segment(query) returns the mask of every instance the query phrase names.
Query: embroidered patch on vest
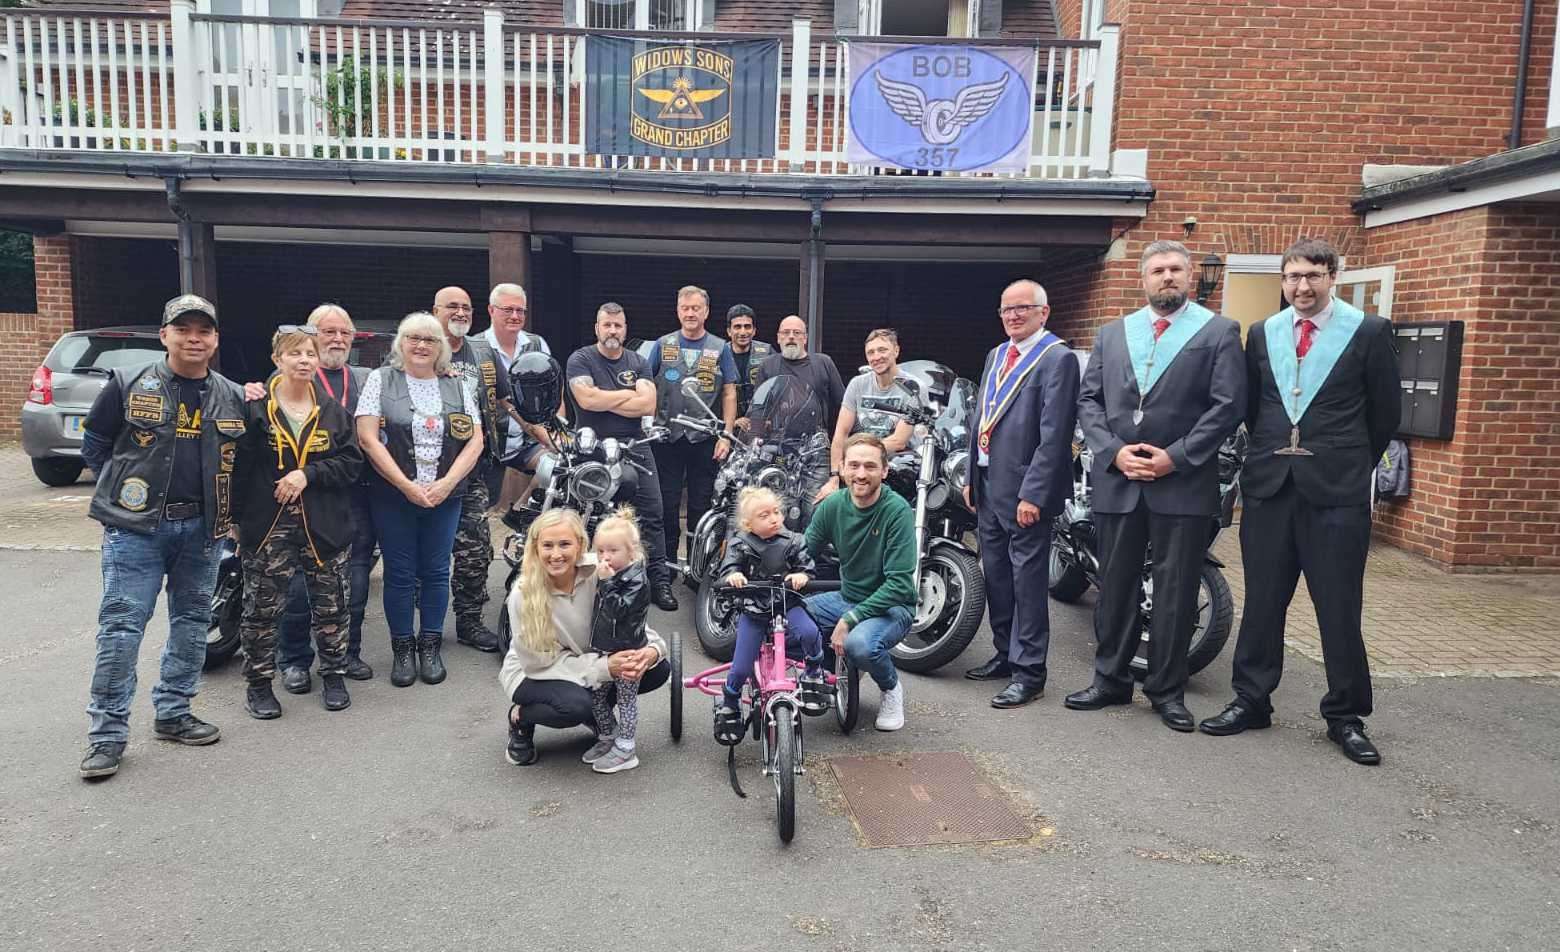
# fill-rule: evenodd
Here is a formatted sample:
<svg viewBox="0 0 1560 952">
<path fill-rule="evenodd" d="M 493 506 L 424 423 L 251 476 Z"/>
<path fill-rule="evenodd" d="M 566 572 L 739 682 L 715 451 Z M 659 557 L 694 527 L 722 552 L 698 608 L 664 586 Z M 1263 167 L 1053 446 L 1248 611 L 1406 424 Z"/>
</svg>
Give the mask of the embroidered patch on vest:
<svg viewBox="0 0 1560 952">
<path fill-rule="evenodd" d="M 462 413 L 452 413 L 448 416 L 450 435 L 453 439 L 464 441 L 470 439 L 474 430 L 473 420 L 469 415 Z"/>
<path fill-rule="evenodd" d="M 231 502 L 230 485 L 232 476 L 225 473 L 219 473 L 215 478 L 216 514 L 219 534 L 226 531 L 225 527 L 230 524 Z"/>
<path fill-rule="evenodd" d="M 135 428 L 130 431 L 130 438 L 138 447 L 145 448 L 150 446 L 156 441 L 156 432 L 149 430 Z"/>
<path fill-rule="evenodd" d="M 331 446 L 331 442 L 329 432 L 323 429 L 316 429 L 309 439 L 308 444 L 304 451 L 311 453 L 324 452 L 329 450 Z"/>
<path fill-rule="evenodd" d="M 237 444 L 229 442 L 220 445 L 220 460 L 219 471 L 223 473 L 228 473 L 232 472 L 235 464 Z"/>
<path fill-rule="evenodd" d="M 124 508 L 133 512 L 143 512 L 147 507 L 150 495 L 147 481 L 138 477 L 132 477 L 124 481 L 119 491 L 118 502 Z"/>
<path fill-rule="evenodd" d="M 706 350 L 701 356 L 697 364 L 696 372 L 702 389 L 707 393 L 715 392 L 715 379 L 719 356 L 717 353 Z"/>
<path fill-rule="evenodd" d="M 479 365 L 482 380 L 485 386 L 492 387 L 496 385 L 496 370 L 491 362 L 484 362 Z"/>
<path fill-rule="evenodd" d="M 139 388 L 149 391 L 156 391 L 160 389 L 161 385 L 158 378 L 152 375 L 142 376 L 138 384 Z"/>
<path fill-rule="evenodd" d="M 243 419 L 218 419 L 214 421 L 217 429 L 222 433 L 233 436 L 242 436 L 247 428 Z"/>
<path fill-rule="evenodd" d="M 128 416 L 131 421 L 138 421 L 159 424 L 163 422 L 165 402 L 163 396 L 139 393 L 128 394 Z"/>
</svg>

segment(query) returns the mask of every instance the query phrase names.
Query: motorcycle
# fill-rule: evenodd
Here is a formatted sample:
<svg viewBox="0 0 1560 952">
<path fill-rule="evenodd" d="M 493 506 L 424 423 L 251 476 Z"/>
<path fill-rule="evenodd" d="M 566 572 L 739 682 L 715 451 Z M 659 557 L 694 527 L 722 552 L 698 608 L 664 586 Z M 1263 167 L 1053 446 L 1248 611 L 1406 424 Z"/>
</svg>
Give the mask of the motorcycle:
<svg viewBox="0 0 1560 952">
<path fill-rule="evenodd" d="M 214 670 L 229 661 L 241 647 L 240 626 L 243 596 L 243 575 L 236 542 L 228 537 L 220 541 L 220 554 L 217 581 L 213 591 L 204 666 L 204 670 Z"/>
<path fill-rule="evenodd" d="M 969 646 L 985 615 L 985 587 L 978 554 L 964 540 L 976 527 L 976 514 L 965 504 L 964 489 L 969 479 L 969 429 L 976 400 L 976 385 L 934 361 L 918 360 L 901 364 L 897 385 L 910 399 L 908 408 L 896 398 L 863 397 L 861 411 L 902 413 L 914 427 L 913 452 L 899 453 L 891 460 L 885 483 L 914 507 L 918 601 L 910 633 L 890 651 L 899 669 L 915 673 L 931 672 L 957 658 Z"/>
<path fill-rule="evenodd" d="M 1208 546 L 1200 572 L 1195 625 L 1188 652 L 1188 675 L 1202 670 L 1216 658 L 1230 636 L 1233 617 L 1233 596 L 1222 571 L 1223 563 L 1210 552 L 1222 530 L 1232 524 L 1234 508 L 1239 496 L 1239 473 L 1244 456 L 1246 438 L 1243 429 L 1224 443 L 1218 457 L 1221 498 L 1220 514 L 1210 519 Z M 1093 455 L 1079 431 L 1074 435 L 1074 494 L 1054 521 L 1049 562 L 1050 596 L 1059 602 L 1076 603 L 1090 587 L 1099 586 L 1099 564 L 1089 476 Z M 1151 557 L 1145 559 L 1139 603 L 1140 640 L 1130 667 L 1139 680 L 1147 675 L 1149 630 L 1153 606 Z"/>
<path fill-rule="evenodd" d="M 643 437 L 624 441 L 613 437 L 599 438 L 591 427 L 574 428 L 554 418 L 545 423 L 554 448 L 545 452 L 537 462 L 535 484 L 529 497 L 516 502 L 501 518 L 510 531 L 503 544 L 503 557 L 510 568 L 504 585 L 506 596 L 518 578 L 529 527 L 542 512 L 561 507 L 572 509 L 582 516 L 588 536 L 593 536 L 596 527 L 617 505 L 634 497 L 638 475 L 650 471 L 633 456 L 633 449 L 665 439 L 667 432 L 664 427 L 647 427 Z M 508 611 L 499 612 L 499 657 L 507 652 L 511 639 Z"/>
<path fill-rule="evenodd" d="M 731 439 L 731 449 L 716 476 L 711 506 L 689 533 L 687 563 L 678 567 L 686 578 L 698 586 L 695 610 L 696 632 L 704 653 L 722 662 L 731 658 L 735 640 L 734 613 L 729 595 L 722 595 L 713 574 L 724 555 L 725 544 L 737 525 L 737 496 L 745 486 L 761 486 L 772 490 L 782 501 L 787 529 L 803 532 L 811 512 L 811 497 L 827 475 L 829 446 L 810 386 L 795 376 L 780 376 L 764 382 L 754 393 L 746 430 L 726 434 L 723 423 L 697 399 L 687 403 L 705 411 L 705 417 L 675 416 L 669 421 L 685 428 Z M 684 388 L 697 397 L 696 382 Z"/>
</svg>

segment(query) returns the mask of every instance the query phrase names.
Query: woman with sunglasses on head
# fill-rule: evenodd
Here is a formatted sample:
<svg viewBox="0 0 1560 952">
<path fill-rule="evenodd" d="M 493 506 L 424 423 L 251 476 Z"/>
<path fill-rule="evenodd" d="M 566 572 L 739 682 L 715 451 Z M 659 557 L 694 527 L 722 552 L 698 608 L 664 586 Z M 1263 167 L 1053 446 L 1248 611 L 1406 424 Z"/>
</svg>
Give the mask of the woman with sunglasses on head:
<svg viewBox="0 0 1560 952">
<path fill-rule="evenodd" d="M 484 445 L 475 395 L 460 376 L 449 376 L 451 353 L 441 322 L 427 312 L 415 312 L 401 321 L 389 355 L 389 365 L 372 373 L 365 383 L 356 408 L 358 440 L 378 476 L 370 490 L 370 506 L 385 568 L 383 604 L 393 643 L 392 685 L 404 688 L 419 677 L 427 684 L 441 683 L 447 675 L 440 654 L 443 627 L 450 596 L 450 567 L 465 480 L 480 459 Z"/>
<path fill-rule="evenodd" d="M 273 690 L 278 623 L 295 571 L 304 575 L 323 685 L 322 700 L 327 710 L 343 710 L 351 704 L 343 678 L 348 632 L 348 598 L 345 569 L 354 536 L 350 499 L 364 462 L 352 418 L 338 402 L 317 400 L 312 382 L 319 360 L 316 328 L 308 326 L 282 325 L 273 336 L 272 358 L 279 372 L 268 382 L 266 398 L 245 404 L 245 431 L 232 455 L 218 461 L 223 472 L 232 469 L 244 582 L 243 614 L 240 628 L 248 687 L 245 710 L 256 719 L 274 719 L 283 713 Z"/>
</svg>

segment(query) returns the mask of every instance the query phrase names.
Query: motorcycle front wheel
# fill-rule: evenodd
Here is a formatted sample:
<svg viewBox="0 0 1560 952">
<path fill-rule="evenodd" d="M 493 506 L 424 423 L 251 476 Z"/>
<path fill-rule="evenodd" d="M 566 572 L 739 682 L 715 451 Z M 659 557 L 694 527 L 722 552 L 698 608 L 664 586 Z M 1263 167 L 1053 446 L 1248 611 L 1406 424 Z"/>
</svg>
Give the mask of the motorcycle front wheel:
<svg viewBox="0 0 1560 952">
<path fill-rule="evenodd" d="M 1221 652 L 1231 633 L 1233 617 L 1233 598 L 1231 590 L 1218 566 L 1205 562 L 1201 567 L 1197 597 L 1197 608 L 1187 661 L 1188 675 L 1196 674 L 1211 663 Z M 1148 673 L 1149 611 L 1142 614 L 1142 633 L 1138 647 L 1130 666 L 1134 677 L 1141 681 Z M 1151 582 L 1145 579 L 1145 595 L 1142 604 L 1151 608 Z"/>
<path fill-rule="evenodd" d="M 696 632 L 701 648 L 706 655 L 719 662 L 729 662 L 733 654 L 736 635 L 735 625 L 737 613 L 731 599 L 715 594 L 716 579 L 707 576 L 700 584 L 695 607 Z"/>
<path fill-rule="evenodd" d="M 221 600 L 209 622 L 204 670 L 213 670 L 228 662 L 239 650 L 241 642 L 240 630 L 243 596 L 241 582 L 224 579 L 219 585 L 217 598 Z M 224 588 L 230 589 L 224 595 Z"/>
<path fill-rule="evenodd" d="M 916 615 L 911 630 L 902 641 L 891 649 L 897 668 L 913 673 L 925 673 L 936 669 L 956 659 L 970 644 L 984 616 L 986 600 L 984 581 L 978 559 L 965 551 L 945 545 L 932 551 L 924 557 Z"/>
<path fill-rule="evenodd" d="M 1059 533 L 1053 528 L 1049 555 L 1048 572 L 1048 588 L 1050 596 L 1057 601 L 1069 604 L 1077 602 L 1087 591 L 1090 584 L 1087 576 L 1083 569 L 1070 559 L 1066 547 L 1067 543 L 1062 540 Z"/>
</svg>

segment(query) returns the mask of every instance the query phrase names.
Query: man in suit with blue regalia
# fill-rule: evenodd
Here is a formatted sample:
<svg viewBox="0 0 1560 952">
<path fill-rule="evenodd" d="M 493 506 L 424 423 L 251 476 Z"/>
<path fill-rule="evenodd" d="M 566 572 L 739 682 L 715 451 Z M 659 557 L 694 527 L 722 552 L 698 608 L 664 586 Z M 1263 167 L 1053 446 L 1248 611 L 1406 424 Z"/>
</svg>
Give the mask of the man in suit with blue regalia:
<svg viewBox="0 0 1560 952">
<path fill-rule="evenodd" d="M 1072 492 L 1072 446 L 1079 381 L 1078 360 L 1060 339 L 1044 328 L 1050 312 L 1044 288 L 1034 281 L 1018 280 L 1004 290 L 998 312 L 1009 339 L 988 353 L 981 378 L 979 415 L 970 437 L 970 484 L 965 496 L 977 513 L 980 550 L 995 656 L 965 674 L 972 680 L 1008 680 L 1009 684 L 990 701 L 993 707 L 1008 710 L 1031 702 L 1043 694 L 1049 638 L 1048 575 L 1051 525 Z"/>
<path fill-rule="evenodd" d="M 1093 684 L 1063 700 L 1068 709 L 1091 710 L 1131 702 L 1134 684 L 1130 666 L 1140 640 L 1139 595 L 1146 550 L 1151 550 L 1153 601 L 1144 692 L 1168 728 L 1190 733 L 1196 725 L 1184 702 L 1188 648 L 1195 623 L 1200 575 L 1212 521 L 1219 514 L 1218 451 L 1246 413 L 1246 381 L 1238 325 L 1187 298 L 1192 275 L 1189 251 L 1178 242 L 1161 240 L 1146 246 L 1140 266 L 1149 305 L 1102 328 L 1084 375 L 1078 416 L 1083 435 L 1093 454 L 1091 477 L 1100 564 L 1100 587 L 1095 622 L 1097 646 Z"/>
<path fill-rule="evenodd" d="M 1327 243 L 1315 239 L 1298 241 L 1282 257 L 1282 291 L 1290 307 L 1250 328 L 1246 352 L 1249 446 L 1241 478 L 1244 506 L 1240 532 L 1246 591 L 1232 679 L 1236 697 L 1222 713 L 1201 723 L 1202 732 L 1219 736 L 1271 726 L 1271 696 L 1281 678 L 1286 612 L 1302 572 L 1317 614 L 1328 686 L 1320 705 L 1330 738 L 1355 763 L 1378 765 L 1381 755 L 1364 730 L 1363 718 L 1372 713 L 1372 690 L 1361 626 L 1364 569 L 1371 535 L 1370 488 L 1374 466 L 1398 427 L 1401 410 L 1399 370 L 1390 322 L 1331 297 L 1340 259 Z"/>
</svg>

